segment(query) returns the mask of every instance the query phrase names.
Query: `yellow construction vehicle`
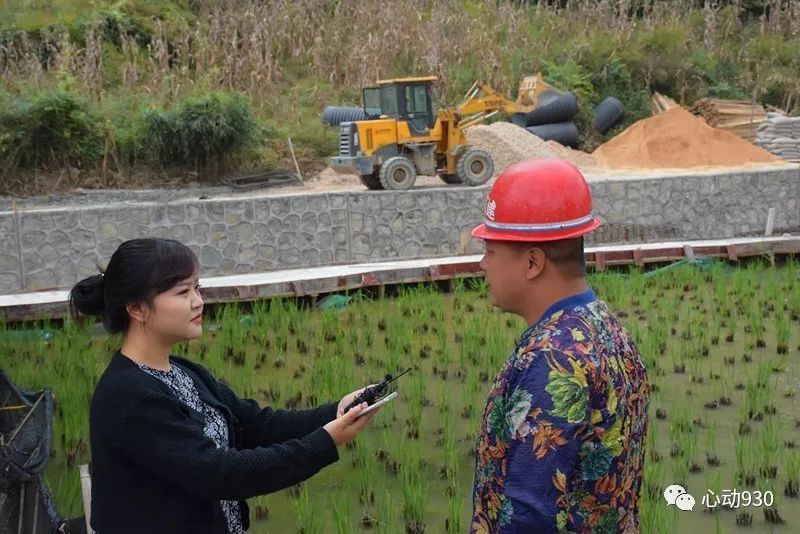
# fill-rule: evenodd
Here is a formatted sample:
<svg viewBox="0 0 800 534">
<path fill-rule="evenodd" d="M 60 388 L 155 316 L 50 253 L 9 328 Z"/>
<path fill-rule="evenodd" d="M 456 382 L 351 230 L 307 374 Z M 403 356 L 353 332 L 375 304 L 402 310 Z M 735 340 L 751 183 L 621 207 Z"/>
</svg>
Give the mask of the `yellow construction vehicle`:
<svg viewBox="0 0 800 534">
<path fill-rule="evenodd" d="M 357 174 L 369 189 L 405 190 L 412 187 L 418 174 L 437 175 L 446 183 L 476 186 L 486 183 L 494 174 L 494 164 L 491 157 L 486 151 L 468 146 L 464 133 L 465 128 L 483 121 L 499 112 L 508 114 L 530 111 L 535 106 L 538 96 L 551 88 L 537 75 L 522 79 L 517 102 L 498 94 L 491 86 L 476 81 L 466 94 L 464 100 L 458 107 L 435 111 L 432 87 L 437 78 L 432 76 L 381 80 L 375 86 L 363 89 L 363 105 L 366 119 L 339 124 L 339 154 L 329 159 L 332 169 L 341 174 Z"/>
</svg>

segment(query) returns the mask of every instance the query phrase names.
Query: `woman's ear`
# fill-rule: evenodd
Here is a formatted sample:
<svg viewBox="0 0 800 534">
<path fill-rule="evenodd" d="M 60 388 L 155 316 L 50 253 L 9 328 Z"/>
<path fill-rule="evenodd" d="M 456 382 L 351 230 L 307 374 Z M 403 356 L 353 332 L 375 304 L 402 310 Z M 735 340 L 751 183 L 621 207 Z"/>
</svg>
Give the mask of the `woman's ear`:
<svg viewBox="0 0 800 534">
<path fill-rule="evenodd" d="M 135 303 L 133 304 L 127 304 L 126 309 L 131 319 L 136 321 L 142 323 L 146 322 L 148 314 L 148 307 L 141 303 Z"/>
</svg>

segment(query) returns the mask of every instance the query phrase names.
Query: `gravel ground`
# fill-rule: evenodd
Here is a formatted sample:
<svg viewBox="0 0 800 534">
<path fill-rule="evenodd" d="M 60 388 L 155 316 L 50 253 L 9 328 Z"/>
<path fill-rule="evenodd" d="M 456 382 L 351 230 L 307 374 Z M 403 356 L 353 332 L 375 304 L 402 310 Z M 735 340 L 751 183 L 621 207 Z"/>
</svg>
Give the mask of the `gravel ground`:
<svg viewBox="0 0 800 534">
<path fill-rule="evenodd" d="M 192 199 L 268 196 L 290 194 L 336 191 L 367 191 L 356 175 L 338 175 L 331 168 L 326 168 L 316 176 L 307 177 L 304 183 L 284 184 L 245 190 L 238 189 L 225 185 L 213 186 L 198 183 L 180 187 L 145 189 L 81 189 L 45 196 L 19 198 L 9 197 L 0 197 L 0 211 L 9 211 L 14 208 L 25 209 L 91 206 L 121 203 L 159 202 Z M 506 122 L 498 122 L 490 125 L 478 125 L 465 130 L 468 141 L 471 145 L 488 150 L 495 162 L 495 176 L 508 165 L 531 158 L 552 157 L 566 159 L 581 168 L 589 181 L 628 178 L 633 179 L 657 176 L 662 176 L 667 173 L 679 175 L 731 171 L 737 167 L 702 167 L 676 170 L 662 169 L 620 169 L 598 168 L 592 155 L 564 147 L 554 142 L 545 142 L 521 128 Z M 445 184 L 437 177 L 419 176 L 414 188 L 461 187 Z M 756 164 L 739 167 L 760 168 L 771 168 L 788 165 L 783 163 L 777 165 Z"/>
<path fill-rule="evenodd" d="M 161 202 L 188 199 L 231 197 L 247 198 L 256 196 L 307 193 L 316 193 L 330 191 L 367 191 L 356 175 L 338 175 L 330 169 L 325 169 L 319 175 L 309 179 L 304 184 L 284 185 L 258 188 L 245 191 L 226 186 L 210 186 L 206 184 L 188 185 L 184 187 L 177 187 L 140 190 L 134 189 L 77 189 L 70 192 L 44 196 L 17 198 L 9 197 L 0 197 L 0 211 L 11 211 L 16 204 L 16 209 L 28 209 L 90 206 L 121 203 Z M 419 176 L 414 188 L 452 187 L 444 183 L 437 177 Z"/>
</svg>

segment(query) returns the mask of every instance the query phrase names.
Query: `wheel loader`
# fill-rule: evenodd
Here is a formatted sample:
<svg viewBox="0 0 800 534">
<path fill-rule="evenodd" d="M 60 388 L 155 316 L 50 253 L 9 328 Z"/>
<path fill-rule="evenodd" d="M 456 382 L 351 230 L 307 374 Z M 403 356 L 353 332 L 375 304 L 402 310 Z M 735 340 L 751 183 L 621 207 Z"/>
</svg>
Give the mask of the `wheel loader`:
<svg viewBox="0 0 800 534">
<path fill-rule="evenodd" d="M 412 187 L 418 175 L 438 175 L 445 183 L 478 186 L 487 182 L 494 174 L 494 162 L 486 151 L 469 146 L 464 134 L 465 128 L 479 123 L 499 112 L 507 114 L 529 111 L 534 108 L 539 95 L 551 89 L 538 74 L 523 78 L 517 100 L 513 101 L 499 94 L 488 85 L 477 80 L 466 94 L 463 102 L 457 107 L 438 110 L 434 108 L 433 84 L 439 79 L 435 76 L 378 80 L 375 87 L 363 88 L 363 105 L 366 119 L 339 124 L 339 154 L 330 158 L 330 166 L 338 174 L 357 174 L 368 189 L 406 190 Z"/>
</svg>

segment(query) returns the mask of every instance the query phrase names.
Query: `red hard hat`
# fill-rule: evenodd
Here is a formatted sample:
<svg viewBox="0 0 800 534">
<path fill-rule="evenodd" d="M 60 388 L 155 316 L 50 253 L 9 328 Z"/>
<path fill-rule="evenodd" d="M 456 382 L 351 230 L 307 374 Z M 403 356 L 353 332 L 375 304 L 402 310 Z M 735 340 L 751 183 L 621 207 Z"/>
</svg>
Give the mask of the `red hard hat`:
<svg viewBox="0 0 800 534">
<path fill-rule="evenodd" d="M 526 161 L 507 167 L 496 180 L 488 195 L 484 223 L 473 229 L 471 235 L 479 239 L 530 242 L 553 241 L 581 236 L 599 227 L 601 222 L 592 215 L 592 200 L 590 188 L 580 171 L 568 162 L 556 159 L 538 159 Z"/>
</svg>

